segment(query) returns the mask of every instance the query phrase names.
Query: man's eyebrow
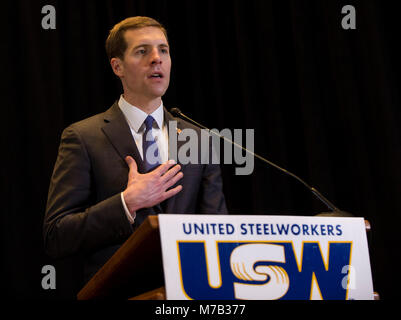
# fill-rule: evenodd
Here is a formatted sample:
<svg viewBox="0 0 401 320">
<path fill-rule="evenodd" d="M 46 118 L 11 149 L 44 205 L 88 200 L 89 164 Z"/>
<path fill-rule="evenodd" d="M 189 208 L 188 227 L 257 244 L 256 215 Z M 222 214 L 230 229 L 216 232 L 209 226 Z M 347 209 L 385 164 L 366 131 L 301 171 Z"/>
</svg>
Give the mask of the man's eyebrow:
<svg viewBox="0 0 401 320">
<path fill-rule="evenodd" d="M 135 50 L 141 47 L 149 47 L 153 45 L 147 43 L 143 43 L 141 44 L 140 44 L 136 46 L 133 48 L 131 49 L 134 50 Z M 160 44 L 159 43 L 158 47 L 169 48 L 169 45 L 164 43 Z"/>
</svg>

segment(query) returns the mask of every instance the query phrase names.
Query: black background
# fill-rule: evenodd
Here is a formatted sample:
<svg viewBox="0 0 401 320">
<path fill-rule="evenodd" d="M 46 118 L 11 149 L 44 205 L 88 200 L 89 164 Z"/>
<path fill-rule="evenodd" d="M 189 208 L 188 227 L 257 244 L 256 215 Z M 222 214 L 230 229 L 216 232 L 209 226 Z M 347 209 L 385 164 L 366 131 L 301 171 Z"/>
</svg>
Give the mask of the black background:
<svg viewBox="0 0 401 320">
<path fill-rule="evenodd" d="M 59 299 L 72 297 L 78 288 L 74 278 L 80 266 L 73 258 L 55 262 L 43 253 L 42 225 L 50 177 L 56 158 L 61 131 L 69 124 L 105 110 L 120 96 L 121 88 L 108 63 L 104 48 L 104 42 L 111 27 L 128 16 L 143 15 L 154 17 L 165 25 L 168 31 L 173 63 L 171 84 L 163 100 L 166 107 L 179 107 L 182 111 L 210 128 L 255 128 L 255 151 L 298 175 L 317 188 L 341 209 L 366 218 L 372 224 L 371 262 L 375 288 L 383 299 L 394 299 L 400 282 L 398 275 L 401 180 L 401 164 L 399 78 L 400 64 L 398 11 L 394 3 L 387 1 L 256 0 L 218 1 L 207 0 L 197 1 L 138 0 L 122 1 L 38 1 L 6 0 L 2 4 L 1 79 L 2 149 L 2 169 L 1 260 L 2 290 L 11 298 Z M 251 176 L 235 176 L 233 166 L 223 165 L 224 188 L 230 212 L 234 214 L 267 214 L 314 215 L 327 209 L 296 181 L 255 160 L 255 170 Z M 57 268 L 57 289 L 45 291 L 41 287 L 41 267 L 51 263 Z M 46 4 L 54 5 L 57 13 L 56 30 L 43 30 L 41 7 Z M 343 30 L 341 8 L 348 4 L 355 5 L 357 30 Z"/>
</svg>

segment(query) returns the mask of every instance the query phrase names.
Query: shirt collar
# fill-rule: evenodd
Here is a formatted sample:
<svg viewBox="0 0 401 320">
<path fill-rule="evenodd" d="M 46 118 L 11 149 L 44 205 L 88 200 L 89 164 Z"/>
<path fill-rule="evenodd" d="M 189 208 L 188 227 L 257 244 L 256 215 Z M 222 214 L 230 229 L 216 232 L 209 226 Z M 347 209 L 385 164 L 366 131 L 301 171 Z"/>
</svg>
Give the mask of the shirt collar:
<svg viewBox="0 0 401 320">
<path fill-rule="evenodd" d="M 133 106 L 124 99 L 123 95 L 121 95 L 118 104 L 121 110 L 125 116 L 130 126 L 134 131 L 138 133 L 148 114 L 137 107 Z M 154 112 L 150 114 L 155 120 L 159 128 L 162 128 L 164 119 L 163 101 L 161 104 Z"/>
</svg>

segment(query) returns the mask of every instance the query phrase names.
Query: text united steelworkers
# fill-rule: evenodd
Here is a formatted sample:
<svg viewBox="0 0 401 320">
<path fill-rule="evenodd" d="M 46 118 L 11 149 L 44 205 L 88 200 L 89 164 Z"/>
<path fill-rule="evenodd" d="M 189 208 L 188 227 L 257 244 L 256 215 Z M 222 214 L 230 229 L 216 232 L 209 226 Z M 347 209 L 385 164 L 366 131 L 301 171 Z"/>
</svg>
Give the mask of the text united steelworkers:
<svg viewBox="0 0 401 320">
<path fill-rule="evenodd" d="M 319 236 L 341 236 L 343 233 L 341 225 L 321 224 L 284 224 L 262 223 L 243 223 L 239 225 L 239 229 L 236 229 L 231 223 L 182 223 L 183 232 L 188 235 L 231 235 L 239 231 L 241 235 L 272 235 Z"/>
</svg>

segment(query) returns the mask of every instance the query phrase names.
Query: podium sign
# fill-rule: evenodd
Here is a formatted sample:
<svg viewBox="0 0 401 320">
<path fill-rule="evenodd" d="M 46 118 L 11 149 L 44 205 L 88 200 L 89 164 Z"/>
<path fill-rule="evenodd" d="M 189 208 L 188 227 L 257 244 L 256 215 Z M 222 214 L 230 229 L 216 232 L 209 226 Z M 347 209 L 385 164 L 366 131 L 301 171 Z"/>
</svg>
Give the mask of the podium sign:
<svg viewBox="0 0 401 320">
<path fill-rule="evenodd" d="M 364 218 L 310 217 L 282 216 L 214 215 L 175 215 L 163 214 L 158 216 L 161 240 L 166 294 L 167 299 L 185 300 L 190 299 L 217 299 L 221 300 L 242 299 L 272 300 L 279 299 L 303 300 L 314 299 L 355 300 L 373 300 L 373 289 Z"/>
</svg>

